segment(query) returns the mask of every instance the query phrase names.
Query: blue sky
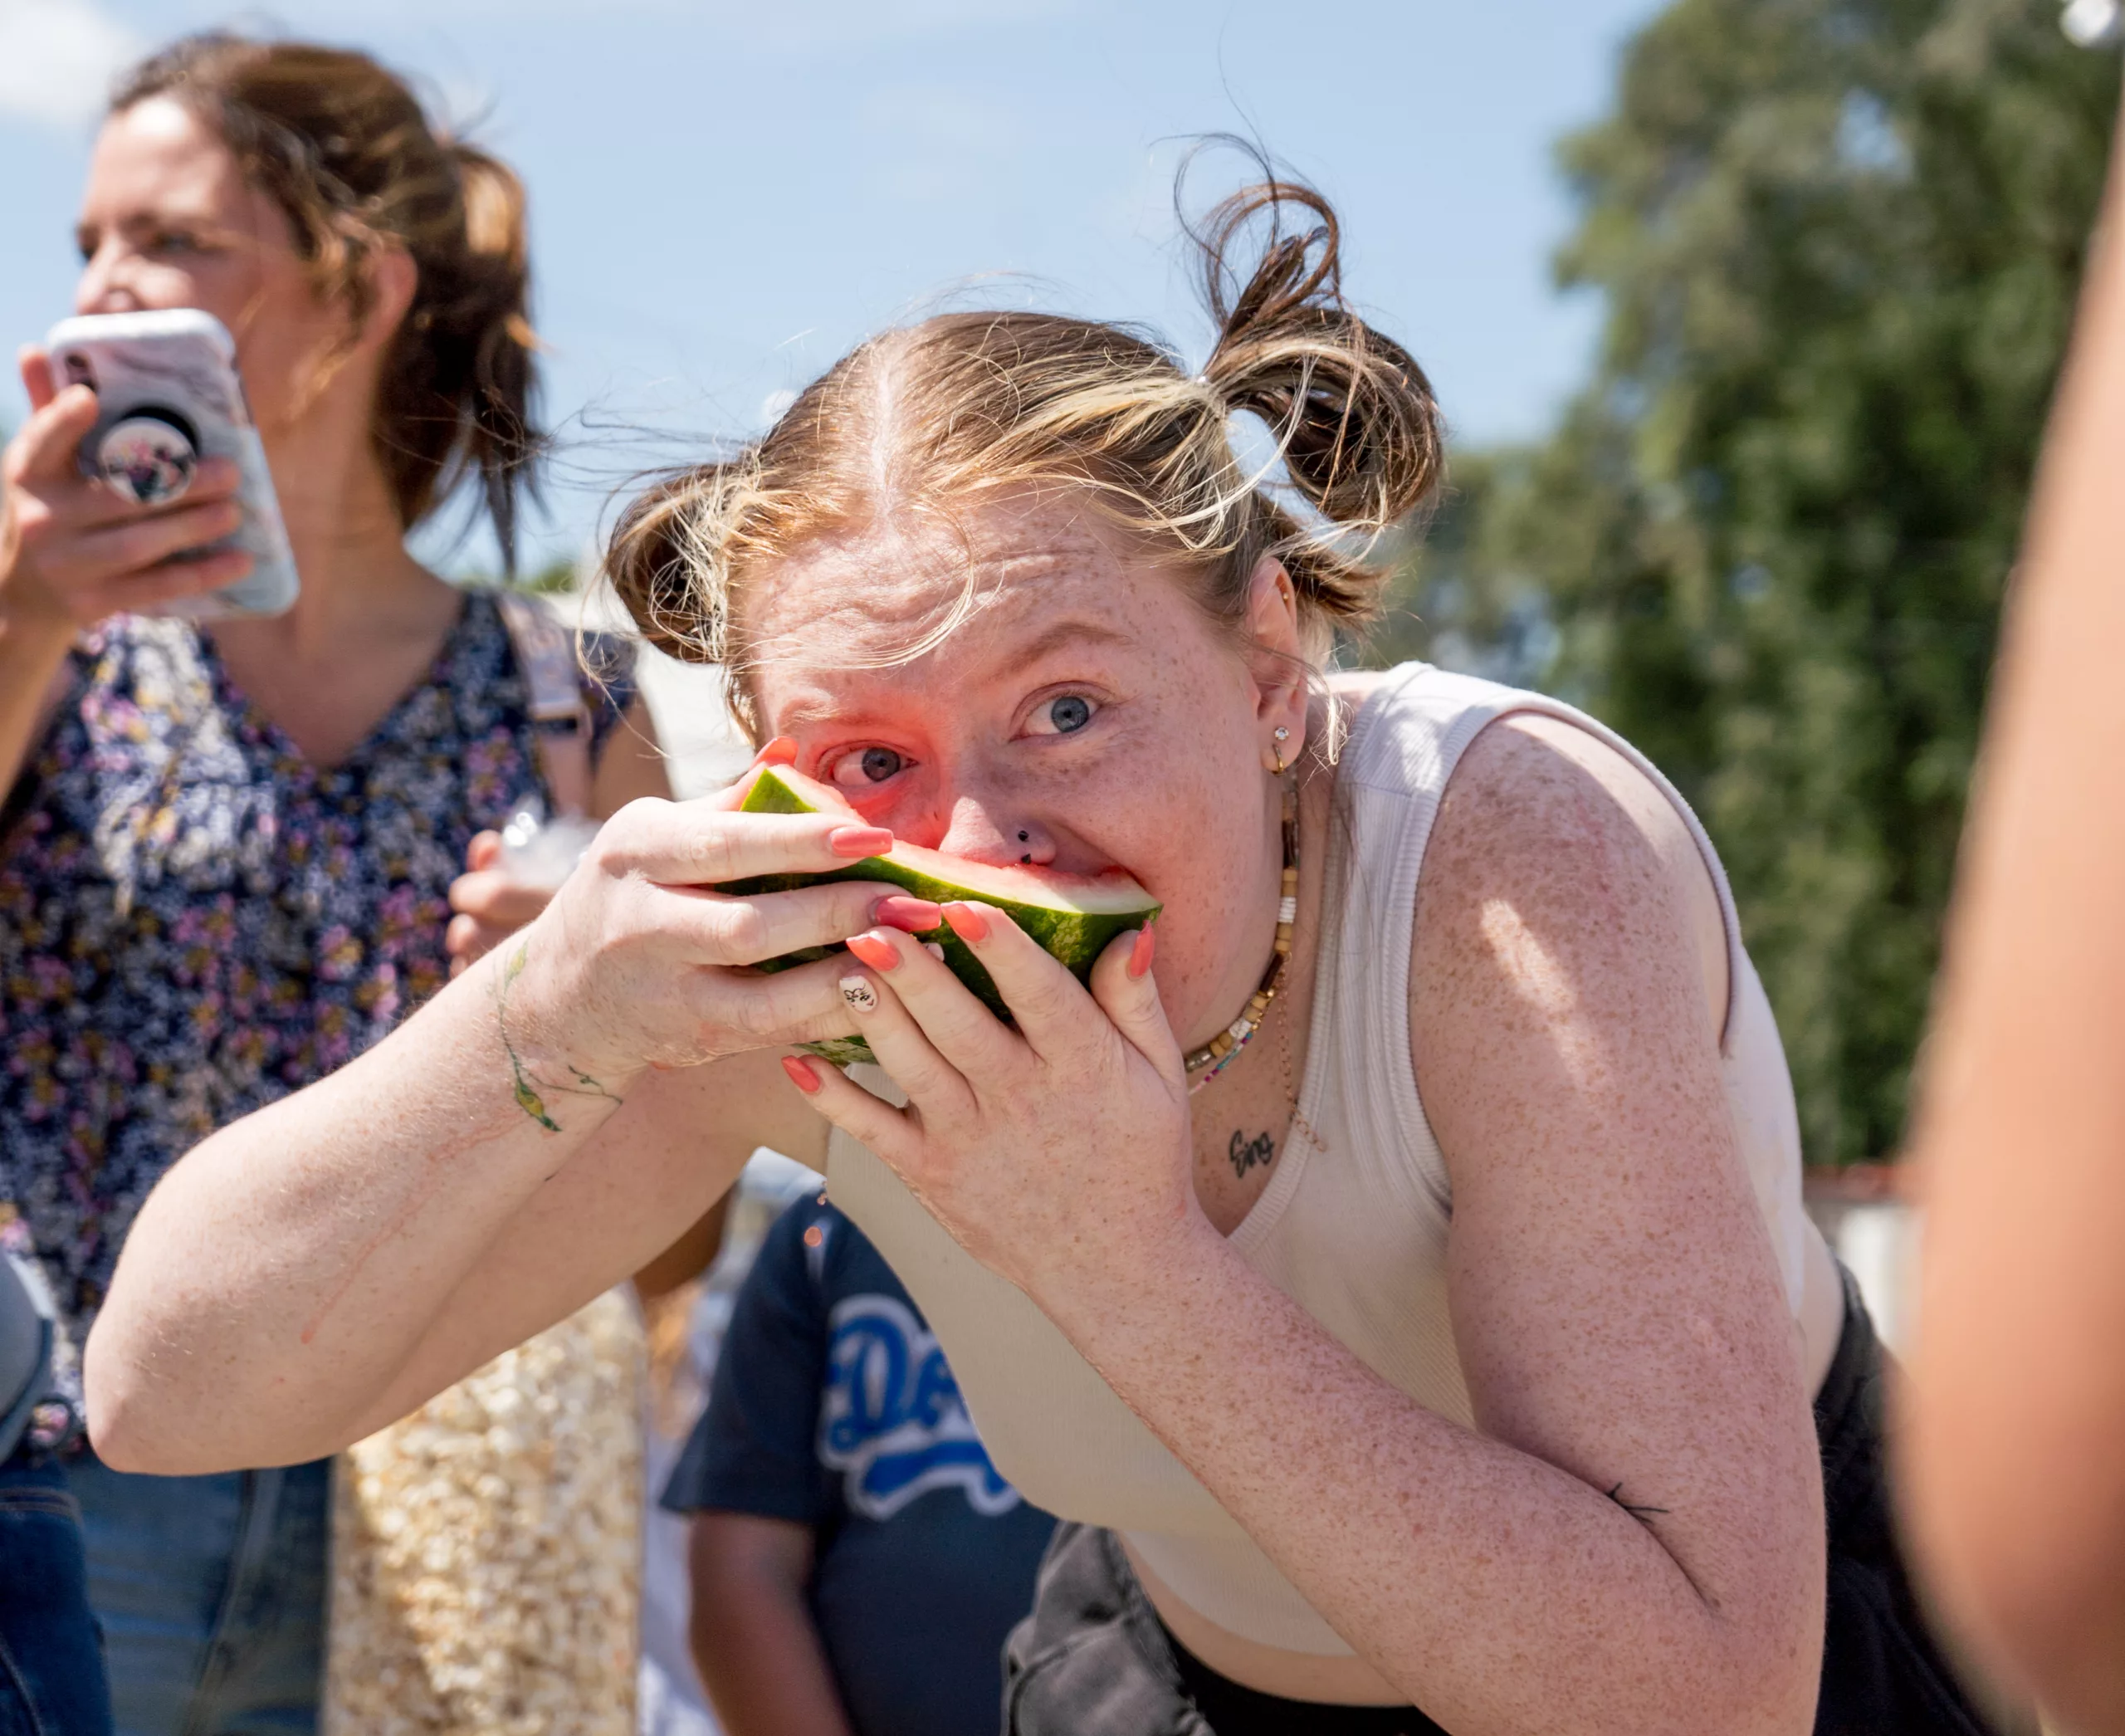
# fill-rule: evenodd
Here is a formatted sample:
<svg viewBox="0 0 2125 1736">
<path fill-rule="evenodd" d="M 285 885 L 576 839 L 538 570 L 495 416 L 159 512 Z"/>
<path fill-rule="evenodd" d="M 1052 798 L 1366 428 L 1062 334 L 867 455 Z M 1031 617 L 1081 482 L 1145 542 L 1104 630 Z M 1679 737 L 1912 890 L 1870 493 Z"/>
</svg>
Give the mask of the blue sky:
<svg viewBox="0 0 2125 1736">
<path fill-rule="evenodd" d="M 291 0 L 267 15 L 176 0 L 0 0 L 1 330 L 11 345 L 37 336 L 67 308 L 74 268 L 68 238 L 99 90 L 111 66 L 172 32 L 215 23 L 261 24 L 365 46 L 423 80 L 438 105 L 516 164 L 531 186 L 539 324 L 550 346 L 547 410 L 569 440 L 551 488 L 548 549 L 575 549 L 629 472 L 760 424 L 772 394 L 802 384 L 867 331 L 939 301 L 1040 306 L 1150 322 L 1197 355 L 1208 344 L 1171 214 L 1172 174 L 1190 136 L 1248 130 L 1336 199 L 1346 225 L 1350 291 L 1429 369 L 1457 434 L 1473 443 L 1535 433 L 1586 368 L 1599 308 L 1553 292 L 1548 261 L 1571 215 L 1551 162 L 1555 138 L 1602 111 L 1620 42 L 1658 7 L 1647 0 L 1316 0 L 1311 7 L 1236 0 L 779 0 L 757 6 L 662 0 L 368 0 L 359 7 Z M 1236 164 L 1211 160 L 1200 177 L 1206 196 L 1229 188 Z M 10 375 L 0 421 L 17 420 L 23 404 Z"/>
</svg>

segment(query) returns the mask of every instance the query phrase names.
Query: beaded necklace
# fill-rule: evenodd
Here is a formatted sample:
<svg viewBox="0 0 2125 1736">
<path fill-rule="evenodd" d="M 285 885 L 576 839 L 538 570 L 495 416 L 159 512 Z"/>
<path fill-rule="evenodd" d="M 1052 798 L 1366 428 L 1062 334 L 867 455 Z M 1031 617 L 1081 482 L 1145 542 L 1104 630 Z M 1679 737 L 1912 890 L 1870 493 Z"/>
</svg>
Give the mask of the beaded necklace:
<svg viewBox="0 0 2125 1736">
<path fill-rule="evenodd" d="M 1283 855 L 1277 918 L 1272 958 L 1257 989 L 1238 1018 L 1204 1046 L 1186 1055 L 1185 1062 L 1191 1093 L 1203 1088 L 1229 1066 L 1257 1034 L 1278 992 L 1292 950 L 1297 901 L 1298 873 L 1298 820 L 1296 783 L 1287 777 L 1283 786 L 1282 828 Z"/>
</svg>

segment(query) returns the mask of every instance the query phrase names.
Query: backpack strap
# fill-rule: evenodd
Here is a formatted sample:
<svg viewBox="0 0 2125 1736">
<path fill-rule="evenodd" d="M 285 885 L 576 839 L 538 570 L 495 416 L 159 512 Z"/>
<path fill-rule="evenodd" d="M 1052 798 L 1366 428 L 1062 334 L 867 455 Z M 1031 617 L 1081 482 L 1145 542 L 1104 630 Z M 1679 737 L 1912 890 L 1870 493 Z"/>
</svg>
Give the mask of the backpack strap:
<svg viewBox="0 0 2125 1736">
<path fill-rule="evenodd" d="M 589 814 L 593 778 L 590 755 L 592 722 L 583 694 L 572 635 L 536 598 L 506 589 L 493 596 L 527 691 L 528 705 L 536 737 L 540 772 L 556 818 Z"/>
</svg>

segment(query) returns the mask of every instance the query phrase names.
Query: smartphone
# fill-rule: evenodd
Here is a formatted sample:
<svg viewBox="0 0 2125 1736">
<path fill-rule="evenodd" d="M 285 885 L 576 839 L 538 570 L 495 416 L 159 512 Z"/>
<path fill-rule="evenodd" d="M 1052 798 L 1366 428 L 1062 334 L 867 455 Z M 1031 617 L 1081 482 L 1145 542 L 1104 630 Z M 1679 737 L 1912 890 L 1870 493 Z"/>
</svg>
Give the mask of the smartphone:
<svg viewBox="0 0 2125 1736">
<path fill-rule="evenodd" d="M 98 419 L 78 448 L 81 469 L 125 498 L 144 505 L 175 500 L 186 491 L 202 458 L 223 457 L 237 464 L 242 523 L 230 535 L 178 559 L 237 547 L 252 555 L 253 569 L 245 578 L 213 592 L 162 606 L 159 612 L 194 619 L 285 614 L 300 591 L 298 576 L 260 437 L 250 415 L 236 364 L 235 341 L 222 324 L 205 311 L 188 309 L 80 316 L 60 321 L 46 338 L 53 389 L 86 384 L 100 400 Z"/>
</svg>

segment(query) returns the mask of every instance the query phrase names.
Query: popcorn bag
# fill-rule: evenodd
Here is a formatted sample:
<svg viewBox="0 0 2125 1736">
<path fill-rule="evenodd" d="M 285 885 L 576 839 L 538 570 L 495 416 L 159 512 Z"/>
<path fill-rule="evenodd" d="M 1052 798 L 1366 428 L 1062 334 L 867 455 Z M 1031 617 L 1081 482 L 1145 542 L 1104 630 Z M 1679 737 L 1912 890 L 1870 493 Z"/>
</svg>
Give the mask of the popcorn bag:
<svg viewBox="0 0 2125 1736">
<path fill-rule="evenodd" d="M 332 1581 L 324 1736 L 633 1736 L 642 1547 L 643 1328 L 630 1295 L 618 1289 L 480 1370 L 406 1418 L 350 1448 L 335 1465 Z"/>
</svg>

